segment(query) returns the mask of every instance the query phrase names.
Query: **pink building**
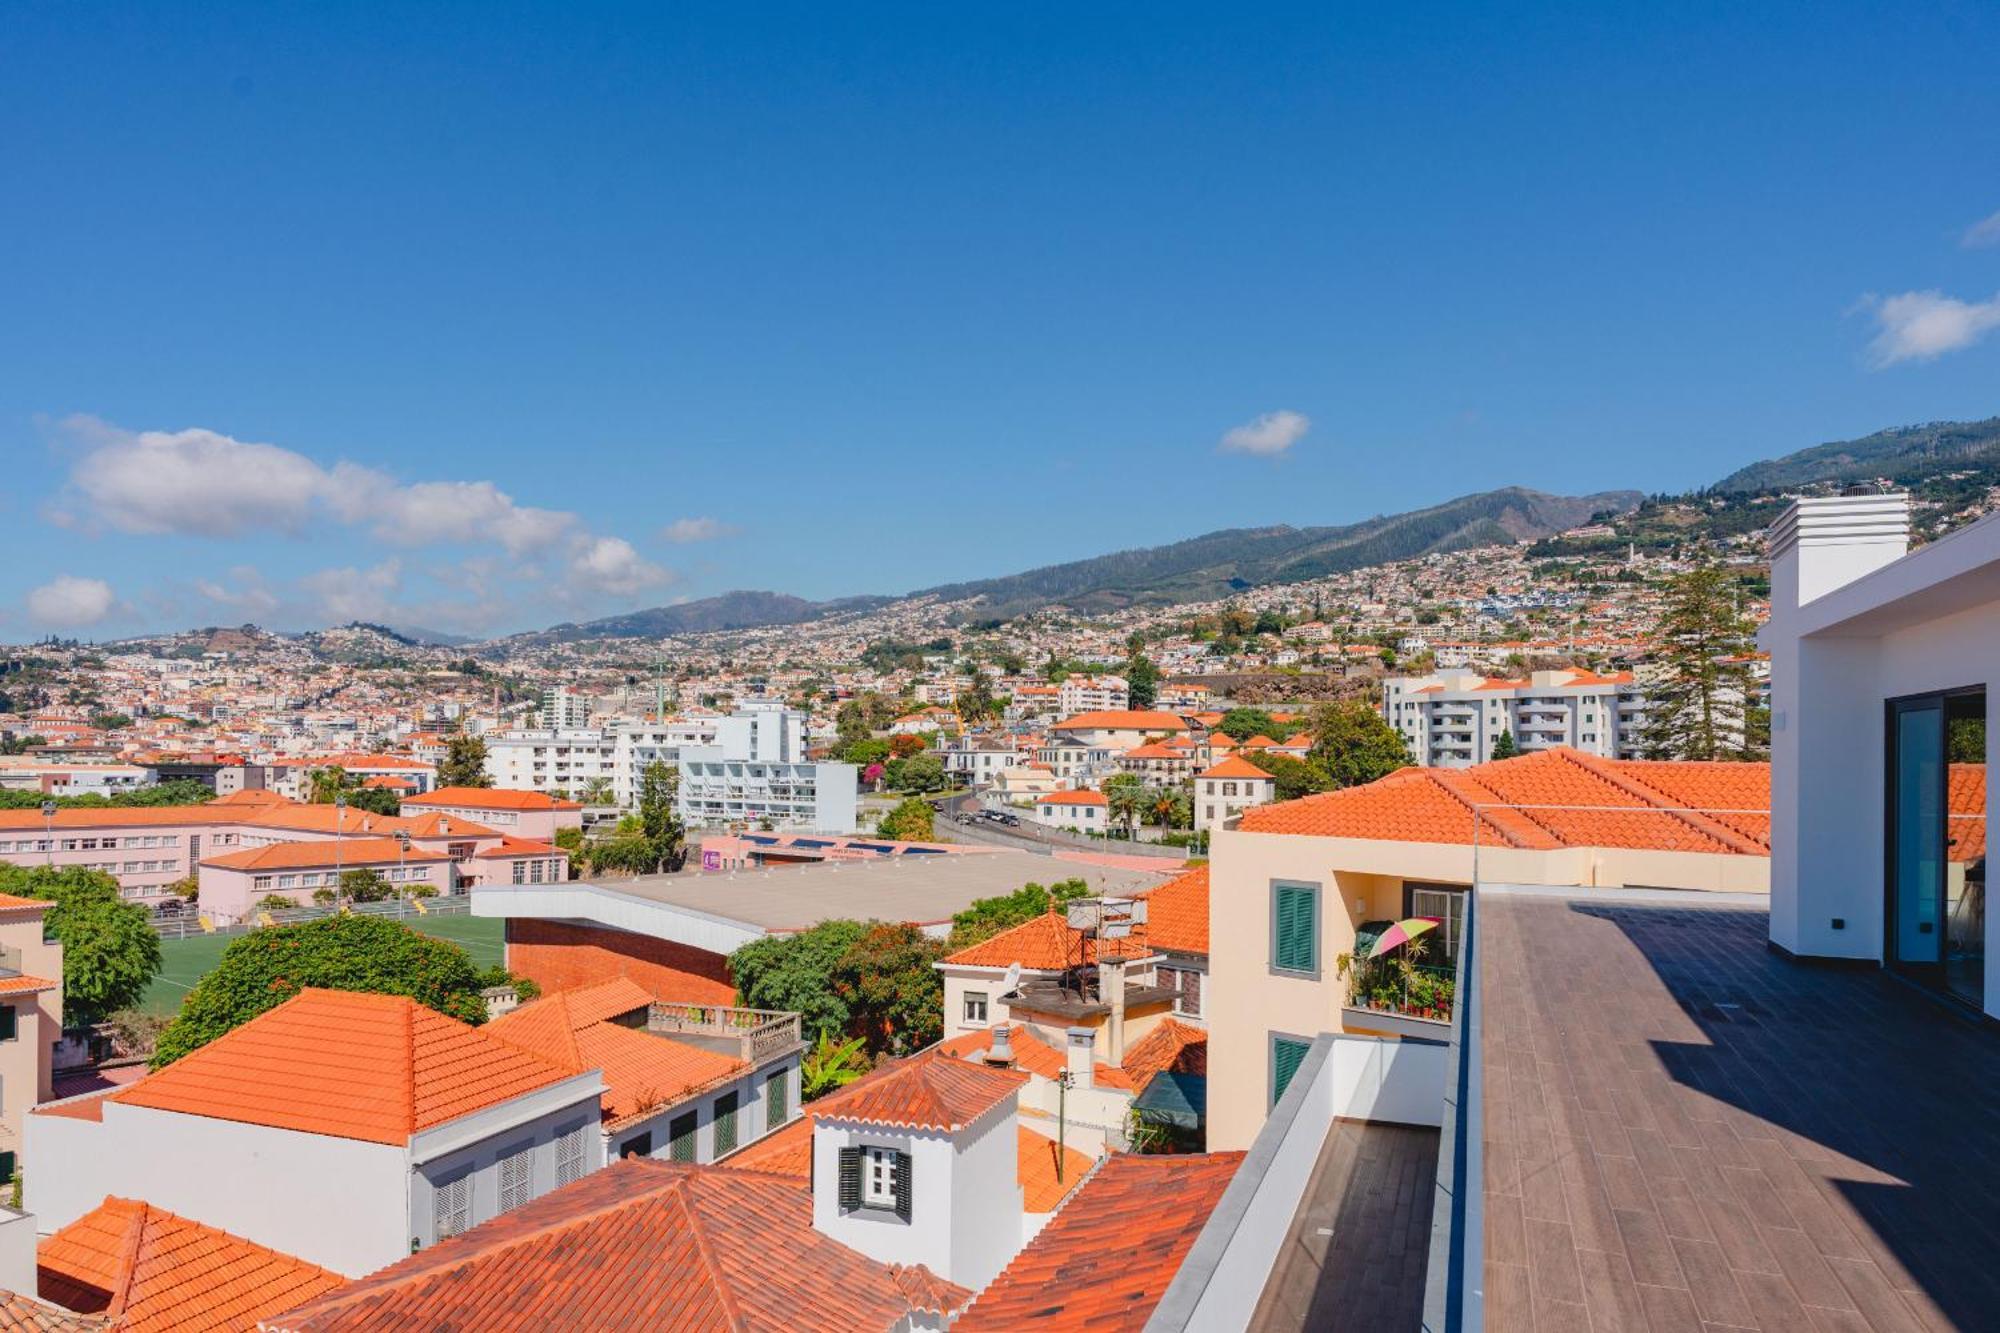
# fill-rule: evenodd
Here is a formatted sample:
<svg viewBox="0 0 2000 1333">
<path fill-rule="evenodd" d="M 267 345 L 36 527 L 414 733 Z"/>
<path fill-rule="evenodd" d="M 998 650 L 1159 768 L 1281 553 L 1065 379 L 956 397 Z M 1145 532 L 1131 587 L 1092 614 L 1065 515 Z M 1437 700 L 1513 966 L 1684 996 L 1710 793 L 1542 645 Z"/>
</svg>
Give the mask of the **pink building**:
<svg viewBox="0 0 2000 1333">
<path fill-rule="evenodd" d="M 372 869 L 402 893 L 423 885 L 439 894 L 450 893 L 451 860 L 446 854 L 405 845 L 401 839 L 386 836 L 343 838 L 276 843 L 224 853 L 203 861 L 200 866 L 200 911 L 213 919 L 235 921 L 250 915 L 269 896 L 285 897 L 297 906 L 311 905 L 315 891 L 337 889 L 342 873 Z"/>
<path fill-rule="evenodd" d="M 454 786 L 403 799 L 401 803 L 402 814 L 437 813 L 461 816 L 513 837 L 550 842 L 561 829 L 581 828 L 583 806 L 579 803 L 555 798 L 545 792 Z"/>
</svg>

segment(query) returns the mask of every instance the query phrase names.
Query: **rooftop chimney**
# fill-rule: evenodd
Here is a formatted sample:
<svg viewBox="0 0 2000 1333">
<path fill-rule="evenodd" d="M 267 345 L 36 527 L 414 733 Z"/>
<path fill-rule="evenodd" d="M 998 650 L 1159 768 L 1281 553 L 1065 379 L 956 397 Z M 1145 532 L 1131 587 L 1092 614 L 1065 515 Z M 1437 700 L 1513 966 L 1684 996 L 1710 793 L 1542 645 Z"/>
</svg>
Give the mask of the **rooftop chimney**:
<svg viewBox="0 0 2000 1333">
<path fill-rule="evenodd" d="M 1014 1063 L 1014 1054 L 1011 1047 L 1011 1027 L 1009 1023 L 1001 1022 L 993 1025 L 989 1051 L 985 1058 L 988 1064 L 1007 1067 Z"/>
<path fill-rule="evenodd" d="M 1909 548 L 1909 495 L 1905 492 L 1882 494 L 1870 492 L 1798 499 L 1773 523 L 1766 542 L 1771 565 L 1773 615 L 1783 615 L 1863 577 L 1903 556 Z"/>
<path fill-rule="evenodd" d="M 1099 981 L 1100 995 L 1110 1006 L 1107 1035 L 1108 1046 L 1107 1063 L 1115 1065 L 1121 1064 L 1124 1056 L 1125 982 L 1125 966 L 1122 961 L 1101 959 L 1099 965 Z"/>
<path fill-rule="evenodd" d="M 1090 1027 L 1074 1026 L 1067 1029 L 1066 1068 L 1071 1077 L 1073 1088 L 1090 1089 L 1093 1085 L 1094 1045 L 1094 1032 Z"/>
</svg>

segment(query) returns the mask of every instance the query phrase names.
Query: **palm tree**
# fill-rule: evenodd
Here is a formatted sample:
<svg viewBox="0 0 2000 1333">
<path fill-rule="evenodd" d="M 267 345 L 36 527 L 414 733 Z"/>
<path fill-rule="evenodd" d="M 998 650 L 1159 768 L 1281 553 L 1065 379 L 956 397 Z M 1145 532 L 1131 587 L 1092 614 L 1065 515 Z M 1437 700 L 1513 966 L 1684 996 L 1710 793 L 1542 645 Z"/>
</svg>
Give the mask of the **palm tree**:
<svg viewBox="0 0 2000 1333">
<path fill-rule="evenodd" d="M 1128 840 L 1133 837 L 1138 820 L 1147 808 L 1147 786 L 1137 774 L 1121 773 L 1108 778 L 1102 786 L 1107 805 L 1107 814 L 1111 820 L 1125 822 Z"/>
<path fill-rule="evenodd" d="M 1164 833 L 1191 816 L 1191 798 L 1186 788 L 1178 785 L 1153 788 L 1148 812 Z"/>
<path fill-rule="evenodd" d="M 309 780 L 310 786 L 309 792 L 310 804 L 330 804 L 352 785 L 344 769 L 339 764 L 312 770 Z"/>
</svg>

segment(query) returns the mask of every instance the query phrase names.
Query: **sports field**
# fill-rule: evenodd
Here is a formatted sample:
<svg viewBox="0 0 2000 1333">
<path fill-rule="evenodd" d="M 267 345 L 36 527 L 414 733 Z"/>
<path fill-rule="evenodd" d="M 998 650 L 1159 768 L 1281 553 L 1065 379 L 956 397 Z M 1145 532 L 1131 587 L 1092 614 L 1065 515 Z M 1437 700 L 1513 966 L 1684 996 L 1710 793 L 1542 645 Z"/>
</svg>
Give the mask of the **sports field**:
<svg viewBox="0 0 2000 1333">
<path fill-rule="evenodd" d="M 227 945 L 246 936 L 241 933 L 162 941 L 163 966 L 139 1004 L 149 1012 L 169 1016 L 177 1011 L 184 997 L 194 984 L 218 963 Z M 416 916 L 403 921 L 413 929 L 459 943 L 481 969 L 504 962 L 504 922 L 499 919 L 455 915 L 451 916 Z"/>
</svg>

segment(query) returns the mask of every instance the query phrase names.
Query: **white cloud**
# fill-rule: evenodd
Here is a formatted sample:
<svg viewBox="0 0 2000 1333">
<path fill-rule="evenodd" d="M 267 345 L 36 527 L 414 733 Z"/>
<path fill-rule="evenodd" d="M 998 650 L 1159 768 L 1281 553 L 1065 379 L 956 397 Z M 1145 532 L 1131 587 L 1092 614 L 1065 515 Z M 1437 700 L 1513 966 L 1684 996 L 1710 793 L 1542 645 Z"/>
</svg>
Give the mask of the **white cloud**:
<svg viewBox="0 0 2000 1333">
<path fill-rule="evenodd" d="M 663 540 L 675 544 L 691 544 L 732 536 L 739 530 L 712 517 L 680 517 L 662 529 L 660 535 Z"/>
<path fill-rule="evenodd" d="M 27 593 L 27 611 L 34 622 L 53 628 L 78 628 L 98 623 L 109 614 L 115 603 L 115 596 L 109 584 L 100 579 L 63 575 Z"/>
<path fill-rule="evenodd" d="M 394 617 L 396 598 L 401 582 L 401 561 L 393 558 L 366 569 L 351 567 L 330 568 L 307 575 L 298 581 L 309 601 L 309 614 L 319 624 L 342 624 L 356 620 L 379 622 Z"/>
<path fill-rule="evenodd" d="M 1305 414 L 1289 410 L 1279 410 L 1260 415 L 1253 420 L 1230 430 L 1223 435 L 1218 446 L 1219 451 L 1247 454 L 1264 457 L 1281 456 L 1306 435 L 1310 427 L 1310 420 Z"/>
<path fill-rule="evenodd" d="M 570 592 L 582 597 L 599 596 L 626 597 L 672 581 L 670 572 L 642 558 L 631 544 L 622 538 L 598 536 L 579 538 L 572 550 L 567 571 Z"/>
<path fill-rule="evenodd" d="M 330 506 L 342 521 L 369 525 L 376 537 L 399 546 L 493 541 L 516 554 L 554 544 L 578 524 L 575 514 L 521 506 L 491 482 L 423 482 L 400 486 L 385 474 L 344 462 L 333 469 Z"/>
<path fill-rule="evenodd" d="M 187 533 L 228 538 L 256 529 L 301 530 L 326 482 L 326 474 L 308 458 L 272 445 L 243 442 L 206 430 L 124 432 L 92 418 L 76 417 L 63 424 L 74 436 L 94 443 L 72 468 L 71 485 L 94 516 L 118 531 L 141 534 Z"/>
<path fill-rule="evenodd" d="M 253 617 L 267 617 L 281 605 L 281 598 L 270 588 L 259 570 L 252 566 L 240 565 L 232 568 L 227 574 L 234 587 L 215 580 L 197 579 L 194 586 L 202 596 L 220 605 Z"/>
<path fill-rule="evenodd" d="M 2000 327 L 2000 293 L 1987 302 L 1966 302 L 1934 290 L 1905 293 L 1864 303 L 1874 314 L 1879 328 L 1868 349 L 1871 362 L 1877 369 L 1908 360 L 1928 360 L 1970 346 L 1995 327 Z"/>
<path fill-rule="evenodd" d="M 1982 248 L 2000 246 L 2000 212 L 1996 212 L 1967 228 L 1961 239 L 1961 244 L 1966 248 Z"/>
</svg>

